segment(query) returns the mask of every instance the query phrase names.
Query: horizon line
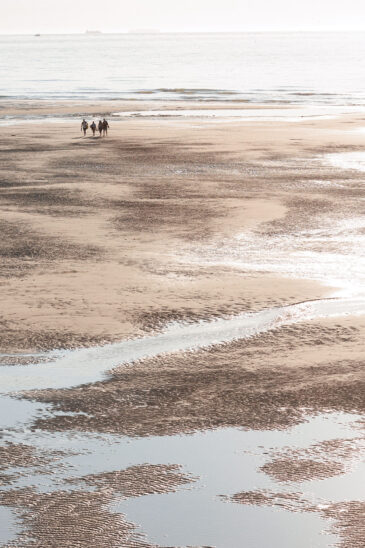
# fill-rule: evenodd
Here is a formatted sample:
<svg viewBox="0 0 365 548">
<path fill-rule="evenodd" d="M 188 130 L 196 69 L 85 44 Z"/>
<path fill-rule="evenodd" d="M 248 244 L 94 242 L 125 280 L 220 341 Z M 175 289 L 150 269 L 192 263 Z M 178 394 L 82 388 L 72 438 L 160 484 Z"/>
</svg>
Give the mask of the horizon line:
<svg viewBox="0 0 365 548">
<path fill-rule="evenodd" d="M 121 35 L 136 34 L 140 35 L 161 34 L 249 34 L 258 33 L 262 34 L 269 33 L 285 33 L 289 34 L 298 33 L 347 33 L 351 32 L 356 33 L 365 33 L 365 29 L 352 29 L 348 28 L 334 29 L 325 28 L 327 29 L 314 28 L 312 29 L 258 29 L 236 30 L 171 30 L 137 29 L 113 31 L 104 31 L 96 29 L 95 31 L 68 31 L 53 32 L 45 31 L 9 32 L 0 31 L 0 36 L 35 36 L 39 35 L 48 36 L 86 35 L 91 36 L 95 32 L 95 35 Z"/>
</svg>

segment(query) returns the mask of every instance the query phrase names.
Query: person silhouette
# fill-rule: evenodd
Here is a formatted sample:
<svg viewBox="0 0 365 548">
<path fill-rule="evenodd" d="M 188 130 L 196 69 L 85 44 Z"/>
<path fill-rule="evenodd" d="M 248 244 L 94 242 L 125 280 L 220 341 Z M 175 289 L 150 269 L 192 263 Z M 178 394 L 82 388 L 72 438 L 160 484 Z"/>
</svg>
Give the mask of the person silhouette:
<svg viewBox="0 0 365 548">
<path fill-rule="evenodd" d="M 81 131 L 83 131 L 84 135 L 85 136 L 86 136 L 86 132 L 89 126 L 88 127 L 88 123 L 84 118 L 81 124 Z"/>
<path fill-rule="evenodd" d="M 103 127 L 103 135 L 106 136 L 107 136 L 108 131 L 109 127 L 109 125 L 106 119 L 104 118 L 102 123 Z"/>
<path fill-rule="evenodd" d="M 103 128 L 103 124 L 102 120 L 99 120 L 98 127 L 98 129 L 100 137 L 102 137 Z"/>
</svg>

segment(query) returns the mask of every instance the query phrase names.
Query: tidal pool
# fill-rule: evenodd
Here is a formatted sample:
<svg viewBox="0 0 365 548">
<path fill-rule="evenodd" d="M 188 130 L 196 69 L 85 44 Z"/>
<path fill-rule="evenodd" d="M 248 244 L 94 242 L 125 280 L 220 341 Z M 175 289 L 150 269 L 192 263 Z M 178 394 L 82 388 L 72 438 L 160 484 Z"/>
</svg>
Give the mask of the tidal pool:
<svg viewBox="0 0 365 548">
<path fill-rule="evenodd" d="M 361 497 L 361 478 L 364 470 L 357 461 L 352 462 L 345 475 L 297 485 L 279 485 L 259 468 L 272 458 L 274 452 L 284 448 L 306 448 L 319 441 L 359 437 L 359 432 L 355 424 L 358 415 L 334 413 L 309 418 L 306 422 L 284 431 L 257 431 L 228 428 L 182 435 L 135 438 L 74 432 L 13 432 L 12 441 L 27 444 L 45 451 L 61 450 L 65 453 L 58 465 L 47 471 L 21 469 L 23 473 L 11 487 L 34 487 L 41 492 L 77 489 L 91 490 L 80 479 L 86 475 L 115 471 L 142 464 L 180 464 L 184 472 L 196 477 L 196 481 L 171 493 L 123 499 L 116 496 L 110 510 L 126 515 L 127 519 L 139 525 L 139 530 L 149 541 L 165 546 L 214 546 L 218 548 L 235 548 L 242 545 L 261 548 L 270 537 L 270 546 L 281 548 L 303 547 L 328 548 L 337 539 L 328 533 L 328 523 L 317 514 L 295 513 L 282 509 L 237 505 L 221 498 L 242 491 L 265 489 L 281 492 L 295 492 L 299 490 L 318 505 L 334 494 L 340 500 Z M 16 468 L 8 473 L 17 473 Z M 75 483 L 67 483 L 72 478 Z"/>
</svg>

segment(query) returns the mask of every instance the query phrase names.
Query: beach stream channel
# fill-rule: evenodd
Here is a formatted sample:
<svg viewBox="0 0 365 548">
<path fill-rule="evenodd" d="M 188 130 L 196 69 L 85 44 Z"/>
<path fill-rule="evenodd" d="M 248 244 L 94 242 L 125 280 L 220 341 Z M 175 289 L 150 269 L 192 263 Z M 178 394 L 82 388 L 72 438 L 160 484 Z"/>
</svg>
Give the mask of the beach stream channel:
<svg viewBox="0 0 365 548">
<path fill-rule="evenodd" d="M 36 418 L 55 415 L 52 406 L 15 397 L 18 391 L 45 388 L 65 388 L 102 380 L 113 367 L 162 354 L 197 349 L 246 337 L 308 318 L 365 312 L 365 301 L 347 298 L 324 300 L 265 310 L 231 318 L 186 325 L 173 324 L 160 334 L 101 347 L 54 352 L 47 355 L 50 361 L 24 366 L 11 365 L 0 367 L 1 397 L 0 401 L 3 442 L 20 443 L 44 451 L 63 451 L 62 466 L 51 467 L 47 471 L 36 469 L 9 469 L 8 473 L 21 472 L 11 488 L 35 487 L 44 492 L 70 488 L 69 480 L 87 475 L 115 471 L 146 463 L 182 465 L 183 471 L 199 479 L 173 493 L 151 495 L 113 501 L 112 510 L 126 515 L 129 520 L 139 525 L 149 541 L 164 546 L 215 546 L 225 548 L 239 546 L 247 542 L 254 548 L 263 546 L 269 534 L 271 547 L 327 547 L 336 539 L 330 534 L 323 534 L 328 524 L 316 514 L 292 513 L 288 510 L 237 505 L 221 498 L 242 490 L 271 489 L 276 486 L 259 468 L 264 464 L 269 452 L 283 447 L 304 448 L 316 442 L 344 437 L 353 439 L 359 434 L 355 426 L 358 416 L 348 414 L 331 414 L 309 418 L 307 422 L 284 431 L 251 431 L 229 428 L 183 435 L 137 438 L 85 433 L 42 432 L 30 428 Z M 325 480 L 308 482 L 308 495 L 319 504 L 321 500 L 334 499 L 339 495 L 350 500 L 358 494 L 363 469 L 356 465 L 343 475 Z M 1 542 L 10 541 L 19 529 L 19 522 L 8 508 L 2 508 L 0 516 L 2 525 Z"/>
</svg>

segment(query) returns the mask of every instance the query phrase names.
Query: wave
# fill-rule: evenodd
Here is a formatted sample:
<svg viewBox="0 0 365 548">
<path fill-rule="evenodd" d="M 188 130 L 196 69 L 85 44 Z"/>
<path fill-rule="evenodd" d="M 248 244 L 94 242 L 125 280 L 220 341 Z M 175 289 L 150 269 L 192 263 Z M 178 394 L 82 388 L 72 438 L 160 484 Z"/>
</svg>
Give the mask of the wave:
<svg viewBox="0 0 365 548">
<path fill-rule="evenodd" d="M 220 89 L 208 88 L 187 88 L 184 87 L 180 88 L 157 88 L 154 92 L 169 93 L 173 93 L 196 94 L 200 94 L 204 93 L 209 94 L 217 94 L 234 95 L 240 93 L 237 91 Z"/>
<path fill-rule="evenodd" d="M 243 92 L 238 90 L 216 88 L 162 87 L 116 91 L 112 89 L 85 87 L 80 87 L 73 90 L 26 90 L 20 93 L 9 91 L 0 95 L 0 101 L 20 101 L 45 100 L 60 101 L 64 100 L 85 101 L 144 101 L 178 101 L 205 102 L 212 101 L 216 102 L 260 104 L 305 105 L 351 106 L 365 106 L 365 92 L 347 93 L 339 93 L 288 88 L 276 89 L 263 89 L 257 88 Z"/>
</svg>

